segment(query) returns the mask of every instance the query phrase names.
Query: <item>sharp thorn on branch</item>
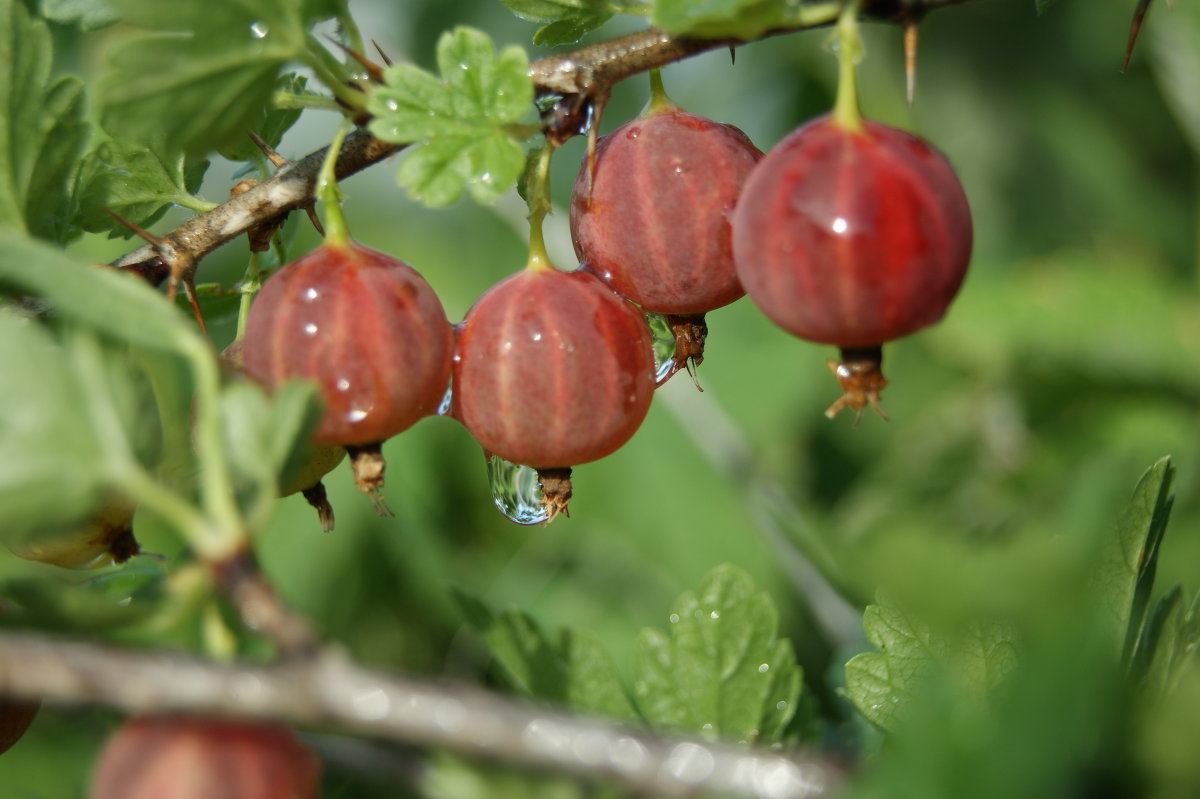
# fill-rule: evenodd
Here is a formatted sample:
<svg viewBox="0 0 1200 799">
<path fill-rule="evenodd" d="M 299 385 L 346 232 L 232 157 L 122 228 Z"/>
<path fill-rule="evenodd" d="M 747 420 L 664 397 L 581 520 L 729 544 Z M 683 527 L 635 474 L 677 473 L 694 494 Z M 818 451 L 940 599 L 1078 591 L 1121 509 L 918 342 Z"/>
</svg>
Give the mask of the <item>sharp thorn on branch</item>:
<svg viewBox="0 0 1200 799">
<path fill-rule="evenodd" d="M 1124 74 L 1128 69 L 1136 42 L 1140 33 L 1141 27 L 1149 7 L 1151 0 L 1139 0 L 1134 12 L 1130 26 L 1125 55 L 1121 70 Z"/>
</svg>

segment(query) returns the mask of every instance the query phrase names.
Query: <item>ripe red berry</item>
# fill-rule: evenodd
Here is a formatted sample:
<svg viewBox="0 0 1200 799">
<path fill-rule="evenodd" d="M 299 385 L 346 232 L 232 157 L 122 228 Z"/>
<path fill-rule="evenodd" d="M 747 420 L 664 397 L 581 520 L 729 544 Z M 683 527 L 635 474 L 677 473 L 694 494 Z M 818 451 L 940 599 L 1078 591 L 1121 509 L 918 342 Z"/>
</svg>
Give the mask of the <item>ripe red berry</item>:
<svg viewBox="0 0 1200 799">
<path fill-rule="evenodd" d="M 523 270 L 492 287 L 475 303 L 460 326 L 454 367 L 452 411 L 488 453 L 541 470 L 561 469 L 602 458 L 619 448 L 633 435 L 647 413 L 654 389 L 652 353 L 647 325 L 637 309 L 586 271 L 565 272 L 546 267 Z"/>
<path fill-rule="evenodd" d="M 744 293 L 734 271 L 728 217 L 734 207 L 743 181 L 763 155 L 741 131 L 668 105 L 622 125 L 599 141 L 590 182 L 586 162 L 577 179 L 571 203 L 571 229 L 576 252 L 585 266 L 620 293 L 649 311 L 678 315 L 704 314 L 738 299 Z"/>
<path fill-rule="evenodd" d="M 319 445 L 355 445 L 383 441 L 436 411 L 448 383 L 454 335 L 436 294 L 413 268 L 389 256 L 354 243 L 343 245 L 326 244 L 280 269 L 266 282 L 251 308 L 245 333 L 244 366 L 248 374 L 270 387 L 297 377 L 317 382 L 326 410 L 312 440 Z"/>
<path fill-rule="evenodd" d="M 266 282 L 251 308 L 245 333 L 244 368 L 249 375 L 270 387 L 296 377 L 316 381 L 326 410 L 312 440 L 319 445 L 346 445 L 356 456 L 354 465 L 360 488 L 377 496 L 382 482 L 382 458 L 378 454 L 378 443 L 404 430 L 423 417 L 435 413 L 448 385 L 453 347 L 453 332 L 435 292 L 413 268 L 389 256 L 349 241 L 342 243 L 329 242 L 282 268 Z"/>
<path fill-rule="evenodd" d="M 878 346 L 938 321 L 959 289 L 968 265 L 972 242 L 972 223 L 965 193 L 946 158 L 919 137 L 864 119 L 860 132 L 839 125 L 830 117 L 822 117 L 796 130 L 769 152 L 748 178 L 732 218 L 734 252 L 738 275 L 754 303 L 776 324 L 805 340 L 836 345 L 848 351 L 838 378 L 875 371 L 862 389 L 844 385 L 850 392 L 831 412 L 847 405 L 859 410 L 867 403 L 874 405 L 884 381 L 878 370 Z"/>
<path fill-rule="evenodd" d="M 212 799 L 314 799 L 318 794 L 320 765 L 317 757 L 283 726 L 183 718 L 138 718 L 125 723 L 107 742 L 93 774 L 89 799 Z"/>
</svg>

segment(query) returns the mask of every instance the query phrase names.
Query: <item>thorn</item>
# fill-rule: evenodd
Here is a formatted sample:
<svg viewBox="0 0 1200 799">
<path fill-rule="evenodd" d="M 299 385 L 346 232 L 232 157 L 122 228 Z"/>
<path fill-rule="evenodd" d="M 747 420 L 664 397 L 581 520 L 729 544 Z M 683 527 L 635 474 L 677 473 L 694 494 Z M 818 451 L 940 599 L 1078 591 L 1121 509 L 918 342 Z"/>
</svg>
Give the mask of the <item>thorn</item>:
<svg viewBox="0 0 1200 799">
<path fill-rule="evenodd" d="M 906 86 L 906 95 L 909 106 L 913 104 L 915 95 L 916 75 L 918 48 L 918 19 L 910 18 L 905 21 L 903 35 L 905 64 Z"/>
<path fill-rule="evenodd" d="M 735 45 L 731 44 L 729 47 L 729 51 L 731 59 L 731 66 L 736 66 L 736 50 Z"/>
<path fill-rule="evenodd" d="M 247 133 L 254 143 L 264 154 L 276 169 L 280 169 L 290 163 L 288 159 L 284 158 L 252 130 Z"/>
<path fill-rule="evenodd" d="M 356 52 L 341 42 L 331 37 L 327 36 L 325 37 L 365 69 L 373 82 L 382 83 L 383 68 L 363 55 Z"/>
<path fill-rule="evenodd" d="M 304 209 L 308 218 L 321 237 L 325 237 L 325 232 L 322 224 L 315 211 L 314 205 L 310 204 L 304 207 Z"/>
<path fill-rule="evenodd" d="M 1139 0 L 1134 12 L 1130 27 L 1126 51 L 1121 71 L 1125 74 L 1130 63 L 1136 41 L 1139 35 L 1143 20 L 1148 10 L 1151 0 Z"/>
<path fill-rule="evenodd" d="M 379 44 L 375 40 L 371 40 L 374 47 L 386 66 L 390 67 L 393 63 L 392 59 L 387 55 Z"/>
<path fill-rule="evenodd" d="M 125 227 L 148 243 L 157 246 L 163 244 L 163 239 L 150 233 L 114 212 L 106 207 L 101 209 Z"/>
<path fill-rule="evenodd" d="M 188 302 L 202 335 L 207 335 L 206 325 L 197 299 L 194 279 L 185 277 L 182 281 Z"/>
</svg>

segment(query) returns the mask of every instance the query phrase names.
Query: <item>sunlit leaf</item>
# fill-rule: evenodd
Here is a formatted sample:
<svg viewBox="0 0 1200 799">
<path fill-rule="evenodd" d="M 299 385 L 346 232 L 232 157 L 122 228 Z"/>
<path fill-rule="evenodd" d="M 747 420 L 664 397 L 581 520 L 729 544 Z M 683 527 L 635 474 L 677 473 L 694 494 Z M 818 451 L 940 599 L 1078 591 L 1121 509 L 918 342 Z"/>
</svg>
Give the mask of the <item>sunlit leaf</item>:
<svg viewBox="0 0 1200 799">
<path fill-rule="evenodd" d="M 790 643 L 777 637 L 777 611 L 767 594 L 758 592 L 749 575 L 726 563 L 707 575 L 698 592 L 684 592 L 672 607 L 668 632 L 650 628 L 641 631 L 635 657 L 635 696 L 641 712 L 655 728 L 735 741 L 769 740 L 768 733 L 778 735 L 795 712 L 800 689 L 800 675 Z"/>
<path fill-rule="evenodd" d="M 460 27 L 442 35 L 437 50 L 440 77 L 407 64 L 396 64 L 384 72 L 384 84 L 372 90 L 367 107 L 374 117 L 369 126 L 374 135 L 387 142 L 416 144 L 401 163 L 397 181 L 415 198 L 433 207 L 451 204 L 466 191 L 478 202 L 490 203 L 513 186 L 524 165 L 524 150 L 509 129 L 531 110 L 533 94 L 525 51 L 511 46 L 497 54 L 489 37 L 476 30 Z"/>
</svg>

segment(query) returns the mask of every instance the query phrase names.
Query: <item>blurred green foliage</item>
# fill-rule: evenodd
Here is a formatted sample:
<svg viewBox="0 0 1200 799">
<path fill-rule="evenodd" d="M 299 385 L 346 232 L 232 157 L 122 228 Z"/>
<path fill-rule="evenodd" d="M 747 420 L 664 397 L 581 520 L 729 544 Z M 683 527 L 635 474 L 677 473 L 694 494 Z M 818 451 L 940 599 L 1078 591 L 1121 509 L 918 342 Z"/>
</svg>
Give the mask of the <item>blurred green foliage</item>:
<svg viewBox="0 0 1200 799">
<path fill-rule="evenodd" d="M 1180 797 L 1200 793 L 1194 743 L 1200 733 L 1200 670 L 1185 671 L 1170 702 L 1123 688 L 1088 590 L 1100 548 L 1143 470 L 1165 453 L 1174 457 L 1176 502 L 1158 564 L 1158 586 L 1196 586 L 1200 549 L 1200 265 L 1196 110 L 1200 73 L 1179 67 L 1180 48 L 1200 39 L 1197 4 L 1153 7 L 1128 74 L 1119 73 L 1132 2 L 1059 1 L 1037 15 L 1034 3 L 981 1 L 934 12 L 922 26 L 917 102 L 905 106 L 899 30 L 870 25 L 860 93 L 866 115 L 921 133 L 946 152 L 964 182 L 975 215 L 976 249 L 964 290 L 939 326 L 887 347 L 889 422 L 823 418 L 836 389 L 822 362 L 833 353 L 775 330 L 745 299 L 712 314 L 700 396 L 679 376 L 660 392 L 643 428 L 621 452 L 576 470 L 572 516 L 545 528 L 513 526 L 492 509 L 481 451 L 454 421 L 433 417 L 388 443 L 387 501 L 397 517 L 377 519 L 342 465 L 326 479 L 338 526 L 326 536 L 299 495 L 285 500 L 258 545 L 263 565 L 284 596 L 324 634 L 370 664 L 425 675 L 502 682 L 453 596 L 459 588 L 494 609 L 517 608 L 546 628 L 586 630 L 608 654 L 628 687 L 639 629 L 666 626 L 673 599 L 725 561 L 746 570 L 771 596 L 826 724 L 824 741 L 873 751 L 879 737 L 835 693 L 848 657 L 872 649 L 855 618 L 826 634 L 806 598 L 812 583 L 792 563 L 817 540 L 859 610 L 880 588 L 948 636 L 975 620 L 1001 621 L 1024 643 L 1019 665 L 986 700 L 968 701 L 936 673 L 909 687 L 920 701 L 874 756 L 855 792 L 870 796 L 1059 796 L 1101 793 Z M 355 238 L 412 263 L 431 282 L 455 322 L 488 286 L 524 265 L 524 208 L 514 196 L 489 209 L 462 202 L 445 211 L 428 211 L 402 196 L 386 164 L 345 182 L 346 213 Z M 831 105 L 836 67 L 821 30 L 766 41 L 697 57 L 663 71 L 672 99 L 692 111 L 741 126 L 762 149 Z M 457 23 L 486 29 L 500 45 L 527 44 L 535 29 L 493 0 L 354 1 L 350 10 L 391 57 L 431 69 L 437 36 Z M 115 716 L 44 709 L 28 735 L 0 763 L 5 796 L 81 796 L 92 758 Z M 574 796 L 572 785 L 514 776 L 497 784 L 440 759 L 430 772 L 407 771 L 406 795 L 488 795 L 480 785 L 507 785 L 504 795 Z M 327 797 L 397 796 L 387 758 L 355 760 L 328 746 Z M 548 221 L 551 253 L 560 267 L 573 267 L 564 207 L 583 147 L 576 139 L 555 158 L 553 181 L 560 212 Z M 58 28 L 59 61 L 87 69 L 122 33 L 120 26 L 93 37 Z M 333 116 L 307 112 L 279 149 L 295 157 L 326 143 Z M 233 284 L 245 268 L 246 248 L 235 242 L 204 262 L 200 281 Z M 605 132 L 638 112 L 648 93 L 642 80 L 619 85 L 601 123 Z M 183 607 L 174 632 L 145 631 L 143 640 L 199 647 L 204 609 Z M 0 555 L 0 579 L 76 583 L 79 576 Z M 175 564 L 183 543 L 148 516 L 137 524 L 143 548 Z M 232 339 L 237 298 L 212 297 L 204 304 L 217 345 Z M 89 235 L 74 246 L 93 260 L 114 259 L 128 244 Z M 216 162 L 199 195 L 220 202 L 233 167 Z M 315 233 L 298 224 L 293 255 L 315 245 Z M 584 41 L 633 29 L 619 16 Z"/>
</svg>

